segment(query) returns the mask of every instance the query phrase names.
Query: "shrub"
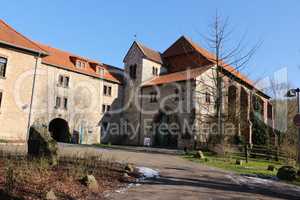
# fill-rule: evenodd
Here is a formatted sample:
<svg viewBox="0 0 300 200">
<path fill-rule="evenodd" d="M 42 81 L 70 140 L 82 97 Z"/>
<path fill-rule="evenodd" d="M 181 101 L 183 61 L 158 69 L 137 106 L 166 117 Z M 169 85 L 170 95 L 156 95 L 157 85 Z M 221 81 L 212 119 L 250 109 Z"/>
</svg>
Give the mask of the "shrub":
<svg viewBox="0 0 300 200">
<path fill-rule="evenodd" d="M 252 135 L 253 139 L 253 143 L 257 145 L 266 145 L 268 142 L 269 137 L 268 132 L 268 128 L 266 124 L 261 120 L 256 115 L 252 114 L 252 122 L 253 128 L 252 126 L 253 131 Z"/>
<path fill-rule="evenodd" d="M 267 170 L 270 171 L 274 171 L 275 170 L 275 166 L 273 165 L 268 165 L 268 166 Z"/>
<path fill-rule="evenodd" d="M 202 151 L 200 151 L 200 150 L 196 152 L 194 156 L 196 158 L 201 159 L 205 159 L 205 157 Z"/>
<path fill-rule="evenodd" d="M 297 171 L 294 167 L 290 166 L 284 166 L 280 168 L 279 169 L 277 175 L 278 178 L 282 180 L 292 181 L 296 180 Z"/>
<path fill-rule="evenodd" d="M 236 161 L 236 165 L 243 165 L 243 160 L 241 160 L 237 159 Z"/>
<path fill-rule="evenodd" d="M 8 141 L 3 139 L 0 139 L 0 143 L 8 143 Z"/>
<path fill-rule="evenodd" d="M 14 188 L 15 183 L 14 176 L 14 171 L 12 167 L 10 166 L 9 166 L 6 171 L 5 180 L 5 190 L 7 194 L 11 194 Z"/>
</svg>

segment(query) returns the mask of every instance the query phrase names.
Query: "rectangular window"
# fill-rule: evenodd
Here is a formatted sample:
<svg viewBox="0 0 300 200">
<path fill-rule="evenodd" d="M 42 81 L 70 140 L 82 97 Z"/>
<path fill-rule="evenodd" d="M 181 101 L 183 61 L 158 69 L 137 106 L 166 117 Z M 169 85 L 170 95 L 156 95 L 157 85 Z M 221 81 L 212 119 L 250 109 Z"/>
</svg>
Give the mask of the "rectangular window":
<svg viewBox="0 0 300 200">
<path fill-rule="evenodd" d="M 179 89 L 177 87 L 175 90 L 175 96 L 174 100 L 177 101 L 179 101 Z"/>
<path fill-rule="evenodd" d="M 69 87 L 69 77 L 65 76 L 64 79 L 64 87 Z"/>
<path fill-rule="evenodd" d="M 63 75 L 59 75 L 58 85 L 61 86 L 63 85 L 64 79 Z"/>
<path fill-rule="evenodd" d="M 104 103 L 102 106 L 102 113 L 105 113 L 106 109 L 106 105 Z"/>
<path fill-rule="evenodd" d="M 76 66 L 77 68 L 81 68 L 81 63 L 78 59 L 76 62 Z"/>
<path fill-rule="evenodd" d="M 99 67 L 96 68 L 98 69 L 96 69 L 98 74 L 103 75 L 104 73 L 104 69 Z"/>
<path fill-rule="evenodd" d="M 110 105 L 103 104 L 102 107 L 102 113 L 104 113 L 110 111 L 111 107 Z"/>
<path fill-rule="evenodd" d="M 6 58 L 0 57 L 0 77 L 5 77 L 6 72 L 7 60 Z"/>
<path fill-rule="evenodd" d="M 108 88 L 108 95 L 111 96 L 112 92 L 112 87 L 110 85 Z"/>
<path fill-rule="evenodd" d="M 61 98 L 60 97 L 56 97 L 56 101 L 55 108 L 60 108 L 61 104 Z"/>
<path fill-rule="evenodd" d="M 84 69 L 86 65 L 87 64 L 83 61 L 79 60 L 77 60 L 75 65 L 76 65 L 77 68 L 83 68 Z"/>
<path fill-rule="evenodd" d="M 181 100 L 184 101 L 185 100 L 186 92 L 185 94 L 185 89 L 182 89 L 181 92 Z"/>
<path fill-rule="evenodd" d="M 104 85 L 103 92 L 104 95 L 107 96 L 111 96 L 112 92 L 112 88 L 113 87 L 109 86 Z"/>
<path fill-rule="evenodd" d="M 211 103 L 211 98 L 209 93 L 207 91 L 205 94 L 205 102 L 207 103 Z"/>
<path fill-rule="evenodd" d="M 107 95 L 107 86 L 104 85 L 103 92 L 104 95 Z"/>
<path fill-rule="evenodd" d="M 157 92 L 151 92 L 150 95 L 150 102 L 152 103 L 157 102 Z"/>
<path fill-rule="evenodd" d="M 154 67 L 152 69 L 152 74 L 156 76 L 158 75 L 158 68 Z"/>
<path fill-rule="evenodd" d="M 68 76 L 60 75 L 59 74 L 58 82 L 58 86 L 63 87 L 67 87 L 65 88 L 69 87 L 69 80 L 70 80 Z"/>
<path fill-rule="evenodd" d="M 137 65 L 135 64 L 136 65 L 131 65 L 129 68 L 129 72 L 130 78 L 135 79 L 136 77 L 136 71 Z"/>
<path fill-rule="evenodd" d="M 273 119 L 273 108 L 271 104 L 269 102 L 268 104 L 267 111 L 268 115 L 268 119 L 271 120 Z"/>
<path fill-rule="evenodd" d="M 64 109 L 68 109 L 68 99 L 66 98 L 64 98 Z"/>
<path fill-rule="evenodd" d="M 0 91 L 0 107 L 1 109 L 2 101 L 3 93 Z"/>
</svg>

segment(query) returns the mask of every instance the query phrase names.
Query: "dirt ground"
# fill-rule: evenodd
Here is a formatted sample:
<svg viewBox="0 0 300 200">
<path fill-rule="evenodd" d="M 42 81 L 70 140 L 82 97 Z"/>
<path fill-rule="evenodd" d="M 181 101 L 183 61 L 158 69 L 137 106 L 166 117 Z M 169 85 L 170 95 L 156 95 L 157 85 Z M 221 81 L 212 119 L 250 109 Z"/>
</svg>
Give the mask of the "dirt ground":
<svg viewBox="0 0 300 200">
<path fill-rule="evenodd" d="M 115 150 L 89 147 L 91 148 L 78 146 L 66 145 L 60 149 L 62 154 L 67 154 L 85 151 L 86 152 L 99 154 L 100 152 L 104 156 L 131 163 L 133 163 L 138 166 L 143 166 L 152 168 L 160 171 L 160 178 L 152 180 L 148 180 L 138 186 L 131 187 L 125 192 L 111 194 L 107 199 L 120 200 L 156 200 L 160 199 L 165 200 L 198 200 L 207 199 L 211 200 L 238 199 L 256 200 L 257 199 L 300 199 L 300 187 L 295 186 L 276 181 L 241 176 L 233 173 L 209 167 L 196 163 L 191 162 L 184 159 L 179 156 L 153 153 L 144 153 L 127 150 Z"/>
<path fill-rule="evenodd" d="M 137 186 L 132 187 L 125 191 L 111 193 L 106 199 L 119 200 L 195 200 L 206 199 L 211 200 L 240 199 L 254 200 L 259 199 L 300 199 L 300 187 L 293 186 L 282 182 L 241 176 L 233 173 L 209 167 L 196 163 L 191 162 L 180 157 L 181 156 L 153 153 L 149 153 L 136 152 L 128 150 L 116 150 L 76 145 L 60 144 L 60 155 L 69 155 L 74 154 L 84 156 L 87 154 L 101 154 L 107 158 L 132 163 L 139 166 L 149 167 L 160 171 L 160 177 L 152 180 L 148 180 Z"/>
</svg>

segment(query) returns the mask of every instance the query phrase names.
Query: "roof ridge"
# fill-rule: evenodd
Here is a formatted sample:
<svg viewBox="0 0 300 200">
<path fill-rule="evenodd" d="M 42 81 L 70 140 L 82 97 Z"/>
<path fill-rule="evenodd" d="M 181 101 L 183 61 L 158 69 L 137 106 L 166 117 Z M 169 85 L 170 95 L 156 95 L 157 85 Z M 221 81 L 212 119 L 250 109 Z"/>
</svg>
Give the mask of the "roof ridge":
<svg viewBox="0 0 300 200">
<path fill-rule="evenodd" d="M 161 54 L 161 52 L 152 48 L 151 48 L 144 44 L 140 42 L 137 43 L 139 44 L 143 47 L 151 50 L 160 54 Z"/>
<path fill-rule="evenodd" d="M 188 41 L 191 46 L 196 50 L 199 49 L 204 52 L 201 53 L 204 53 L 210 56 L 212 58 L 208 58 L 209 60 L 214 59 L 215 55 L 213 53 L 202 47 L 197 43 L 195 42 L 189 37 L 183 35 L 182 37 L 187 41 Z"/>
<path fill-rule="evenodd" d="M 117 70 L 124 71 L 124 69 L 118 67 L 105 63 L 103 63 L 103 65 Z"/>
<path fill-rule="evenodd" d="M 187 80 L 200 75 L 196 72 L 201 72 L 201 74 L 203 73 L 212 67 L 212 65 L 210 64 L 195 68 L 189 68 L 185 70 L 169 73 L 158 76 L 153 77 L 153 78 L 146 81 L 142 83 L 142 87 L 147 86 L 153 85 L 166 83 L 183 80 Z M 170 80 L 168 81 L 164 80 L 159 82 L 160 83 L 155 83 L 155 81 L 161 80 L 167 78 Z M 174 78 L 175 76 L 175 80 Z M 171 81 L 170 79 L 171 77 Z"/>
<path fill-rule="evenodd" d="M 195 42 L 191 40 L 191 39 L 184 36 L 183 36 L 197 52 L 197 48 L 198 49 L 202 51 L 199 53 L 205 54 L 204 56 L 211 61 L 215 62 L 216 56 L 212 53 L 206 49 L 202 47 Z M 247 79 L 247 81 L 252 82 L 251 80 L 244 75 L 238 70 L 232 66 L 221 60 L 221 63 L 220 63 L 222 67 L 226 70 L 229 70 L 224 68 L 224 67 L 228 67 L 233 68 L 228 72 L 232 73 L 230 72 L 238 73 L 240 75 L 244 76 L 245 79 Z"/>
<path fill-rule="evenodd" d="M 134 42 L 135 42 L 140 49 L 144 55 L 146 55 L 142 47 L 143 45 L 139 42 L 135 40 Z"/>
<path fill-rule="evenodd" d="M 137 45 L 140 50 L 141 50 L 145 57 L 146 57 L 151 60 L 159 63 L 162 64 L 162 53 L 147 46 L 137 41 L 134 41 Z"/>
<path fill-rule="evenodd" d="M 38 45 L 30 39 L 25 36 L 19 32 L 11 26 L 4 21 L 5 20 L 0 19 L 1 24 L 2 23 L 8 28 L 20 36 L 24 39 L 26 40 L 41 50 L 45 53 L 47 53 L 47 51 Z"/>
<path fill-rule="evenodd" d="M 89 62 L 96 62 L 100 64 L 104 64 L 101 61 L 92 59 L 87 57 L 81 56 L 77 54 L 70 52 L 72 51 L 65 50 L 55 47 L 51 46 L 47 44 L 44 44 L 38 41 L 35 41 L 35 43 L 39 44 L 37 45 L 46 46 L 48 48 L 49 48 L 59 51 L 63 53 L 70 54 L 68 55 L 84 59 L 88 61 Z"/>
</svg>

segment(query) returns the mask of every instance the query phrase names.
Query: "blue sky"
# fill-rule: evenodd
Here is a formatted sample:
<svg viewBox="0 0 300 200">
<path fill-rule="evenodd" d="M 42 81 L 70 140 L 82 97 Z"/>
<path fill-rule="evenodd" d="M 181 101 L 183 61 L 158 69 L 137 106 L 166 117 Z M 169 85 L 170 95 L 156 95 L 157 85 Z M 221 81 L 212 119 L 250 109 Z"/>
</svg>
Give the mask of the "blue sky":
<svg viewBox="0 0 300 200">
<path fill-rule="evenodd" d="M 294 85 L 300 86 L 300 38 L 300 0 L 253 0 L 249 1 L 239 0 L 166 0 L 162 1 L 154 0 L 150 1 L 136 0 L 117 1 L 113 0 L 108 1 L 94 0 L 53 0 L 49 1 L 31 0 L 23 1 L 11 0 L 1 2 L 0 17 L 20 32 L 34 40 L 84 56 L 120 67 L 124 66 L 122 60 L 133 40 L 136 33 L 138 40 L 150 47 L 160 51 L 164 50 L 182 35 L 186 35 L 198 43 L 203 44 L 203 38 L 201 34 L 205 35 L 209 29 L 209 25 L 212 21 L 217 9 L 221 16 L 230 18 L 231 27 L 234 27 L 233 41 L 238 41 L 241 35 L 246 32 L 246 44 L 252 46 L 262 39 L 263 43 L 244 71 L 254 80 L 273 75 L 274 72 L 284 67 L 288 68 L 289 81 Z"/>
</svg>

